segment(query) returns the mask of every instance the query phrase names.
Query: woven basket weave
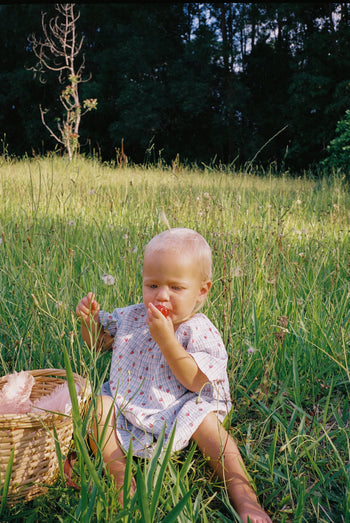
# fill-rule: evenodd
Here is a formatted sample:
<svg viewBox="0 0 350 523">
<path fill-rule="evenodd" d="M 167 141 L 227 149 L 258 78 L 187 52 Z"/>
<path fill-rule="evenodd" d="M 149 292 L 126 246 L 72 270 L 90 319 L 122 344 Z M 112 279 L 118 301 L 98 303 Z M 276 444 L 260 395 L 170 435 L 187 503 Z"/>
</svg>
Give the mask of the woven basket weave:
<svg viewBox="0 0 350 523">
<path fill-rule="evenodd" d="M 46 492 L 48 486 L 53 484 L 57 478 L 59 469 L 55 446 L 53 427 L 55 427 L 62 454 L 67 456 L 72 438 L 73 430 L 72 418 L 63 414 L 45 412 L 39 415 L 33 413 L 25 414 L 0 414 L 0 458 L 1 488 L 3 486 L 6 469 L 13 447 L 15 451 L 7 502 L 12 504 L 19 500 L 28 501 Z M 35 379 L 30 399 L 33 401 L 49 394 L 57 387 L 66 381 L 66 371 L 58 369 L 42 369 L 38 370 L 28 371 Z M 73 374 L 75 384 L 79 387 L 82 400 L 81 407 L 82 409 L 90 394 L 90 387 L 89 382 L 77 374 Z M 7 381 L 7 377 L 0 378 L 0 390 Z"/>
</svg>

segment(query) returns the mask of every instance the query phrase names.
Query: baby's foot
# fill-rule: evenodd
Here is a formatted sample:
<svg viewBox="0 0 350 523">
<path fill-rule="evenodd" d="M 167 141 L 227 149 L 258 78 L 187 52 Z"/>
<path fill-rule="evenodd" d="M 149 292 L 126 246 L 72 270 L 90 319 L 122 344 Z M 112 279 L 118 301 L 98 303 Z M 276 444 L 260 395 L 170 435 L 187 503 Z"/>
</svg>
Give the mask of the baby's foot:
<svg viewBox="0 0 350 523">
<path fill-rule="evenodd" d="M 243 523 L 272 523 L 272 520 L 270 518 L 261 507 L 258 503 L 252 500 L 248 499 L 240 504 L 238 508 L 237 506 L 237 511 Z"/>
</svg>

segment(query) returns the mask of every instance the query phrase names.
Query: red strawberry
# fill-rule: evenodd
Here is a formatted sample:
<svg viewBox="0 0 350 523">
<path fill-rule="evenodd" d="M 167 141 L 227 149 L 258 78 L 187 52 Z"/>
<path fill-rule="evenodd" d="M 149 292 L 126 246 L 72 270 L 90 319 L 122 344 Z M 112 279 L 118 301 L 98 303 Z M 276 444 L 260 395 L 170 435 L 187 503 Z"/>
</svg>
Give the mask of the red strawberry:
<svg viewBox="0 0 350 523">
<path fill-rule="evenodd" d="M 165 317 L 167 318 L 169 315 L 169 311 L 164 305 L 158 304 L 160 305 L 156 305 L 156 307 L 164 316 Z"/>
</svg>

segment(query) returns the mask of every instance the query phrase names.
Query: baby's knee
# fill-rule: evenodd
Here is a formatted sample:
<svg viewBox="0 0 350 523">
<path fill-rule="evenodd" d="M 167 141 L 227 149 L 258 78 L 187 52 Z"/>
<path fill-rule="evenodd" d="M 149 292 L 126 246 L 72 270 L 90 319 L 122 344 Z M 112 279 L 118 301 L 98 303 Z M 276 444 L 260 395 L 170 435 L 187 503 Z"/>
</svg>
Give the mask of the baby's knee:
<svg viewBox="0 0 350 523">
<path fill-rule="evenodd" d="M 219 436 L 225 430 L 219 420 L 215 412 L 209 412 L 206 416 L 201 423 L 194 433 L 192 439 L 198 443 L 204 440 L 212 439 L 216 440 Z"/>
<path fill-rule="evenodd" d="M 95 407 L 93 417 L 97 420 L 98 424 L 105 424 L 106 420 L 111 420 L 114 416 L 114 404 L 113 400 L 110 396 L 104 395 L 99 395 L 96 399 Z"/>
</svg>

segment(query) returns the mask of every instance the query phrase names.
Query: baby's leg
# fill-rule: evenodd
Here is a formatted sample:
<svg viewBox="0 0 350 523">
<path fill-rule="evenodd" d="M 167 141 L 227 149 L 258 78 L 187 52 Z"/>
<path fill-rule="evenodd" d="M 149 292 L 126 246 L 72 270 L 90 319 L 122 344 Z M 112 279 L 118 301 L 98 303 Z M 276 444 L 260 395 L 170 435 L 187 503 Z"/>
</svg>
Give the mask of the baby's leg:
<svg viewBox="0 0 350 523">
<path fill-rule="evenodd" d="M 226 431 L 218 420 L 217 415 L 213 412 L 208 414 L 191 438 L 198 444 L 198 445 L 204 456 L 209 458 L 209 464 L 219 477 L 225 481 L 229 496 L 239 515 L 244 523 L 248 523 L 248 516 L 252 523 L 272 523 L 270 518 L 263 510 L 259 504 L 256 496 L 250 484 L 246 474 L 244 464 L 238 448 L 232 437 Z"/>
<path fill-rule="evenodd" d="M 96 455 L 97 448 L 95 442 L 100 442 L 101 436 L 108 419 L 108 423 L 103 442 L 101 442 L 103 459 L 107 469 L 114 478 L 116 486 L 119 492 L 119 500 L 123 505 L 123 495 L 122 488 L 124 483 L 124 479 L 126 463 L 126 458 L 124 450 L 122 449 L 118 440 L 115 428 L 115 415 L 113 405 L 113 399 L 105 395 L 97 397 L 97 402 L 96 411 L 93 417 L 93 431 L 95 439 L 90 438 L 90 444 L 93 451 Z M 135 489 L 135 482 L 134 478 L 131 487 L 131 494 Z"/>
</svg>

